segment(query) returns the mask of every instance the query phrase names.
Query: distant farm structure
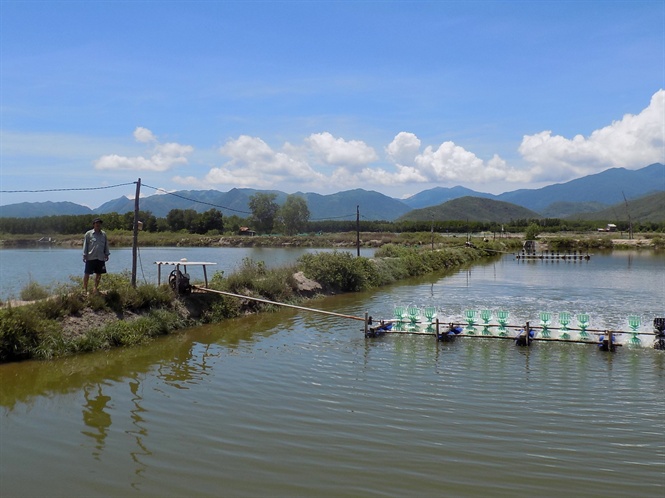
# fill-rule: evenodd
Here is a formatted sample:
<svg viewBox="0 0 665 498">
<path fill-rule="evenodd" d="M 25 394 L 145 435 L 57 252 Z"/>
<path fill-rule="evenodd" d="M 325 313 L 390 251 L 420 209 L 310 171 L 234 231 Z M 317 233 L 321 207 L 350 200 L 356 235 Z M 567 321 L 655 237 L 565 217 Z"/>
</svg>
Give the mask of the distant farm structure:
<svg viewBox="0 0 665 498">
<path fill-rule="evenodd" d="M 605 228 L 598 228 L 598 232 L 616 232 L 617 230 L 617 226 L 614 224 L 607 224 Z"/>
</svg>

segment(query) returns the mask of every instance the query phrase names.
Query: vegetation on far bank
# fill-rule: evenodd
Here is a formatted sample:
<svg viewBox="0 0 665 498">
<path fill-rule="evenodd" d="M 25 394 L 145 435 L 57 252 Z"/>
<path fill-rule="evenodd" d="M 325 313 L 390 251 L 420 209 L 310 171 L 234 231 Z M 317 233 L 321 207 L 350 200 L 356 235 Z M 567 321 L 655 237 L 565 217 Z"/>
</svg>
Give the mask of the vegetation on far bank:
<svg viewBox="0 0 665 498">
<path fill-rule="evenodd" d="M 36 284 L 30 284 L 30 292 L 41 300 L 24 306 L 9 306 L 0 310 L 0 362 L 28 359 L 48 359 L 72 354 L 144 343 L 157 336 L 168 334 L 186 327 L 217 322 L 247 313 L 257 312 L 273 306 L 260 302 L 204 292 L 179 297 L 166 285 L 157 286 L 149 284 L 132 287 L 128 274 L 108 274 L 102 281 L 99 294 L 85 295 L 78 280 L 47 293 Z M 433 251 L 431 246 L 416 243 L 410 246 L 389 243 L 377 250 L 374 258 L 356 257 L 347 251 L 335 251 L 331 253 L 308 254 L 300 258 L 294 265 L 276 269 L 268 269 L 263 262 L 245 260 L 239 270 L 228 276 L 219 271 L 210 278 L 209 287 L 217 290 L 291 304 L 300 303 L 313 295 L 312 291 L 301 289 L 294 275 L 299 273 L 321 285 L 317 293 L 328 294 L 360 291 L 393 283 L 405 278 L 454 268 L 496 255 L 498 251 L 514 251 L 519 245 L 516 240 L 478 242 L 472 248 L 459 239 L 455 243 Z"/>
<path fill-rule="evenodd" d="M 139 247 L 300 247 L 323 248 L 355 248 L 359 240 L 361 248 L 371 247 L 375 248 L 390 244 L 416 246 L 434 246 L 438 248 L 459 244 L 461 239 L 475 241 L 486 239 L 495 242 L 518 245 L 525 239 L 534 239 L 549 245 L 548 249 L 564 250 L 608 249 L 635 246 L 628 232 L 607 232 L 589 231 L 552 232 L 537 224 L 530 224 L 517 233 L 483 231 L 470 233 L 462 232 L 439 232 L 428 230 L 416 232 L 358 232 L 353 231 L 292 235 L 249 236 L 215 233 L 195 234 L 184 231 L 176 232 L 140 232 L 138 239 Z M 40 245 L 40 237 L 21 234 L 0 234 L 0 247 L 34 247 Z M 111 247 L 131 247 L 133 243 L 133 231 L 120 229 L 109 230 L 105 228 Z M 49 244 L 61 247 L 82 247 L 83 232 L 74 234 L 52 234 Z M 634 232 L 633 237 L 657 249 L 665 249 L 665 233 L 655 232 Z"/>
</svg>

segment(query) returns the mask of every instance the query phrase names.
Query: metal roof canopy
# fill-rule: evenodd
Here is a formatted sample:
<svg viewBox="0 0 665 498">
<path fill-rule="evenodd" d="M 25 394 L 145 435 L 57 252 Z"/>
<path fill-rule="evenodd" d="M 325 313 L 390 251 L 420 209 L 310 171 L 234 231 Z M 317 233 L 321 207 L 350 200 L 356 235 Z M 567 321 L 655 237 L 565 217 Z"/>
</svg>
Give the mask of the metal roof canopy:
<svg viewBox="0 0 665 498">
<path fill-rule="evenodd" d="M 154 264 L 158 265 L 158 285 L 162 284 L 161 283 L 161 268 L 163 265 L 174 266 L 176 267 L 176 275 L 178 275 L 177 271 L 179 271 L 181 266 L 183 267 L 185 274 L 187 271 L 187 266 L 202 266 L 203 269 L 205 284 L 207 288 L 208 284 L 206 265 L 215 265 L 218 263 L 210 262 L 190 262 L 183 258 L 182 260 L 178 261 L 155 261 Z"/>
</svg>

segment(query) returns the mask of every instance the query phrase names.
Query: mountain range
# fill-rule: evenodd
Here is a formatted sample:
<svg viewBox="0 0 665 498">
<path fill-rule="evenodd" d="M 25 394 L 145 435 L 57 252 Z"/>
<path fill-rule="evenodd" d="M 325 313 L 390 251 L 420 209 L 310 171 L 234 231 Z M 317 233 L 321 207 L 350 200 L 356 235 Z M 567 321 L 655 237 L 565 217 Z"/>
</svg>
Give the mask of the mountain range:
<svg viewBox="0 0 665 498">
<path fill-rule="evenodd" d="M 521 189 L 497 195 L 479 192 L 459 186 L 450 188 L 436 187 L 421 192 L 405 199 L 396 199 L 374 191 L 356 189 L 327 195 L 297 192 L 307 201 L 311 220 L 334 219 L 355 219 L 357 208 L 363 219 L 393 221 L 397 218 L 431 220 L 432 212 L 426 209 L 460 198 L 482 198 L 500 202 L 492 207 L 476 203 L 480 213 L 487 209 L 499 212 L 506 209 L 505 203 L 525 208 L 523 217 L 538 217 L 559 218 L 589 216 L 599 217 L 606 209 L 610 214 L 617 211 L 615 204 L 665 191 L 665 164 L 655 163 L 640 169 L 611 168 L 600 173 L 537 189 Z M 289 195 L 281 191 L 234 188 L 227 192 L 212 190 L 187 190 L 141 197 L 140 209 L 151 213 L 158 217 L 164 217 L 173 209 L 191 209 L 201 212 L 214 208 L 219 210 L 226 216 L 237 215 L 244 219 L 250 215 L 249 200 L 255 193 L 274 193 L 276 202 L 281 205 Z M 61 215 L 100 214 L 115 212 L 123 214 L 134 210 L 134 201 L 125 196 L 105 203 L 93 210 L 87 207 L 69 202 L 53 202 L 19 203 L 0 206 L 0 217 L 22 218 Z M 451 212 L 459 211 L 460 220 L 468 217 L 469 200 L 464 207 L 452 205 Z M 617 216 L 608 216 L 602 219 L 611 219 Z"/>
</svg>

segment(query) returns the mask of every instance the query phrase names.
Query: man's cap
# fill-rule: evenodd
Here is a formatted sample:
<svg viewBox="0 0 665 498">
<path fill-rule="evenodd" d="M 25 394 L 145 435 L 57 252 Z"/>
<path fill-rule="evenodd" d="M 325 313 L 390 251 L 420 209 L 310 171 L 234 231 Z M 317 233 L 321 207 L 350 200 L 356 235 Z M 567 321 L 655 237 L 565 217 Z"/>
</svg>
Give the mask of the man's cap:
<svg viewBox="0 0 665 498">
<path fill-rule="evenodd" d="M 100 218 L 95 218 L 93 221 L 93 223 L 98 223 L 96 222 L 102 223 L 102 219 Z"/>
</svg>

